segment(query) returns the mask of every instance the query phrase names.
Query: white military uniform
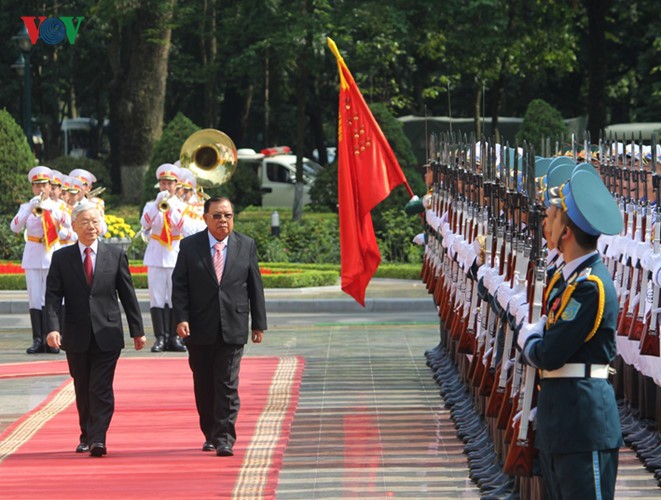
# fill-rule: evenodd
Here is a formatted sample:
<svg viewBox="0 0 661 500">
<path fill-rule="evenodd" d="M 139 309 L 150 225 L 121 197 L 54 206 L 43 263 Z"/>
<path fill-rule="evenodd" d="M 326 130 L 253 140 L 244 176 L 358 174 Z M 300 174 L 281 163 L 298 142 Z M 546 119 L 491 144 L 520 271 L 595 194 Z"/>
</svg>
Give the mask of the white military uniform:
<svg viewBox="0 0 661 500">
<path fill-rule="evenodd" d="M 25 272 L 34 345 L 28 349 L 28 353 L 42 352 L 46 348 L 45 337 L 45 324 L 43 320 L 45 301 L 46 280 L 53 252 L 60 248 L 59 235 L 60 228 L 71 229 L 70 220 L 66 213 L 59 209 L 57 204 L 48 197 L 34 196 L 30 201 L 21 205 L 17 214 L 10 223 L 11 230 L 16 233 L 25 232 L 26 243 L 24 248 L 21 266 Z M 48 167 L 40 166 L 31 169 L 28 175 L 28 180 L 32 183 L 46 183 L 52 180 L 52 172 Z M 40 215 L 35 212 L 40 211 Z"/>
<path fill-rule="evenodd" d="M 157 341 L 151 351 L 158 352 L 170 348 L 177 351 L 186 351 L 184 347 L 172 326 L 172 274 L 177 258 L 180 241 L 183 237 L 183 231 L 184 219 L 183 215 L 186 205 L 174 195 L 170 196 L 168 191 L 161 191 L 154 200 L 147 203 L 144 208 L 141 218 L 141 224 L 145 233 L 150 235 L 144 257 L 144 263 L 147 267 L 150 308 L 154 330 Z M 178 183 L 179 177 L 179 169 L 173 164 L 163 164 L 157 168 L 156 176 L 158 180 L 172 180 Z M 160 203 L 167 203 L 167 211 L 161 211 Z"/>
<path fill-rule="evenodd" d="M 206 225 L 203 219 L 204 203 L 198 197 L 196 192 L 197 184 L 194 174 L 189 170 L 181 168 L 180 171 L 180 185 L 186 189 L 193 190 L 193 194 L 188 200 L 183 202 L 186 204 L 183 213 L 184 219 L 183 232 L 183 236 L 186 237 L 206 229 Z"/>
<path fill-rule="evenodd" d="M 98 235 L 100 239 L 107 233 L 108 227 L 105 221 L 105 203 L 100 197 L 96 196 L 88 198 L 88 202 L 94 205 L 99 211 L 101 218 L 101 223 Z M 80 181 L 82 184 L 90 189 L 92 188 L 93 183 L 97 181 L 96 177 L 89 171 L 82 169 L 74 169 L 69 174 L 69 176 Z M 87 192 L 85 196 L 87 197 Z"/>
<path fill-rule="evenodd" d="M 58 200 L 53 200 L 59 210 L 65 215 L 68 220 L 68 225 L 61 225 L 60 229 L 58 233 L 61 246 L 67 246 L 77 241 L 77 235 L 71 226 L 71 217 L 72 207 L 64 200 L 61 198 Z M 51 183 L 53 185 L 58 184 L 64 193 L 65 191 L 65 176 L 60 172 L 56 170 L 52 170 L 53 177 Z M 70 186 L 66 186 L 67 191 Z"/>
</svg>

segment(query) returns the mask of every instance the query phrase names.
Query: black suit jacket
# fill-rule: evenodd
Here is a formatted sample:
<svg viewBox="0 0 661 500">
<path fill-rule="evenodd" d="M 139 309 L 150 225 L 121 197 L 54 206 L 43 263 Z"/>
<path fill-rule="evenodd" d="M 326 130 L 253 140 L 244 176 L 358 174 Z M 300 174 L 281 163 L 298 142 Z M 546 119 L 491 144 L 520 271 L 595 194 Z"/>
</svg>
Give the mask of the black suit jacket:
<svg viewBox="0 0 661 500">
<path fill-rule="evenodd" d="M 215 343 L 219 332 L 227 344 L 247 344 L 250 330 L 267 330 L 266 312 L 263 285 L 259 269 L 255 241 L 247 236 L 236 232 L 230 233 L 227 244 L 224 269 L 221 284 L 218 285 L 210 251 L 208 229 L 185 238 L 181 242 L 177 261 L 172 276 L 173 291 L 172 299 L 176 323 L 187 321 L 190 327 L 190 336 L 185 340 L 188 345 L 206 345 Z M 251 319 L 249 330 L 249 315 Z"/>
<path fill-rule="evenodd" d="M 92 285 L 88 286 L 83 267 L 83 263 L 78 244 L 68 246 L 54 252 L 47 279 L 46 300 L 48 331 L 60 331 L 58 316 L 63 297 L 65 302 L 65 318 L 61 343 L 64 350 L 71 352 L 86 352 L 89 346 L 92 333 L 101 351 L 121 350 L 125 345 L 118 296 L 126 314 L 131 337 L 139 337 L 144 335 L 144 331 L 140 309 L 131 278 L 127 257 L 122 249 L 99 242 Z"/>
</svg>

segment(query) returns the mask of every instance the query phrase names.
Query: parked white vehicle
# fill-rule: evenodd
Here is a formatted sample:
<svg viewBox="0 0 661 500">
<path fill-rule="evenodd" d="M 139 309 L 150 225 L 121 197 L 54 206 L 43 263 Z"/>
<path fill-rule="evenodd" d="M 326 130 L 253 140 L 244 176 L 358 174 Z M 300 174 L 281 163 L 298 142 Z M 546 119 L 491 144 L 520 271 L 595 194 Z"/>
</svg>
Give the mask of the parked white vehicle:
<svg viewBox="0 0 661 500">
<path fill-rule="evenodd" d="M 293 208 L 296 177 L 296 155 L 292 154 L 288 146 L 263 149 L 259 154 L 254 149 L 242 148 L 237 151 L 239 164 L 238 168 L 255 168 L 261 185 L 263 207 L 286 208 Z M 310 202 L 309 190 L 317 175 L 323 168 L 317 163 L 307 158 L 303 158 L 303 177 L 304 181 L 303 202 L 304 206 Z"/>
</svg>

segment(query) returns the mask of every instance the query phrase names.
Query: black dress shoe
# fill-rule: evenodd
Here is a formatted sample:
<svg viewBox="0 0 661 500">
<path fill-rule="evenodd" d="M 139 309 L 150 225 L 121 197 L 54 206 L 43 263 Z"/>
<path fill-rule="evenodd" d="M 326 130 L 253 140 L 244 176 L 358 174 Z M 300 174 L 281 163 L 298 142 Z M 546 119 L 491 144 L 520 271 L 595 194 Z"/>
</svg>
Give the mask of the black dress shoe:
<svg viewBox="0 0 661 500">
<path fill-rule="evenodd" d="M 175 335 L 171 337 L 168 346 L 168 351 L 182 352 L 186 352 L 187 350 L 186 346 L 183 344 L 179 336 Z"/>
<path fill-rule="evenodd" d="M 226 457 L 233 456 L 234 454 L 231 446 L 227 445 L 222 445 L 216 448 L 216 455 L 220 457 Z"/>
<path fill-rule="evenodd" d="M 60 349 L 59 348 L 55 348 L 47 345 L 46 348 L 46 353 L 54 354 L 58 354 L 60 353 Z"/>
<path fill-rule="evenodd" d="M 34 339 L 33 342 L 32 346 L 27 349 L 26 352 L 28 354 L 32 354 L 44 352 L 44 344 L 42 340 L 43 339 Z"/>
<path fill-rule="evenodd" d="M 211 451 L 215 451 L 216 448 L 215 447 L 212 442 L 206 440 L 202 447 L 202 451 L 206 452 Z"/>
<path fill-rule="evenodd" d="M 105 444 L 101 443 L 93 443 L 90 448 L 90 455 L 94 457 L 100 457 L 107 454 L 107 450 Z"/>
<path fill-rule="evenodd" d="M 151 349 L 151 352 L 163 352 L 165 348 L 165 340 L 163 336 L 158 336 L 155 343 L 154 344 Z"/>
<path fill-rule="evenodd" d="M 77 452 L 75 453 L 85 453 L 90 451 L 90 448 L 88 444 L 86 443 L 80 443 L 77 447 L 75 451 Z"/>
</svg>

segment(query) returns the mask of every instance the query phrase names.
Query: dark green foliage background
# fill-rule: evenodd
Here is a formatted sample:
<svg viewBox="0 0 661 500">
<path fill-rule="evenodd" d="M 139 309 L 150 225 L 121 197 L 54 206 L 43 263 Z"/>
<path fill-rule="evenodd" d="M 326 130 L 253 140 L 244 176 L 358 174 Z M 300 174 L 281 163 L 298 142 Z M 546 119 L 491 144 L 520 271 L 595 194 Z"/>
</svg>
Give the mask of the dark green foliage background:
<svg viewBox="0 0 661 500">
<path fill-rule="evenodd" d="M 33 197 L 27 175 L 31 168 L 36 166 L 36 160 L 30 149 L 23 131 L 8 112 L 4 109 L 0 109 L 0 214 L 7 215 L 15 215 L 21 203 L 25 203 Z"/>
</svg>

